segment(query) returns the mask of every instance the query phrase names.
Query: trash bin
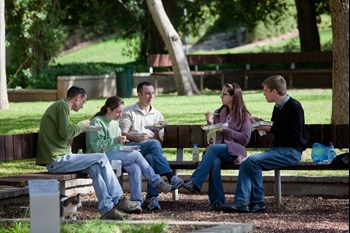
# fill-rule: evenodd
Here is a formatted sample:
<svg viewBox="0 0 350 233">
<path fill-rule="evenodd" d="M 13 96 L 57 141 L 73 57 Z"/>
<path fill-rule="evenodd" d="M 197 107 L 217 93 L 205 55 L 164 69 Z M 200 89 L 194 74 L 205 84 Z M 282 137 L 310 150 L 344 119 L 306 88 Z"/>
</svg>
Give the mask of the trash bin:
<svg viewBox="0 0 350 233">
<path fill-rule="evenodd" d="M 129 98 L 132 96 L 133 82 L 133 68 L 131 67 L 126 66 L 124 67 L 117 67 L 116 70 L 116 80 L 117 96 L 125 98 Z"/>
</svg>

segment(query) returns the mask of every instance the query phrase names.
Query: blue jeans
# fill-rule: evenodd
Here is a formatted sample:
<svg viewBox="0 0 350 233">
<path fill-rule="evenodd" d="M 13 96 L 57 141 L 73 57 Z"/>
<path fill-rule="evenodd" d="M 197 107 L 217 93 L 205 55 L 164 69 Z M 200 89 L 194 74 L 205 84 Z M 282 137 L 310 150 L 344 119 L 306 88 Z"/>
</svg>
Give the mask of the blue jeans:
<svg viewBox="0 0 350 233">
<path fill-rule="evenodd" d="M 271 170 L 293 165 L 298 164 L 301 159 L 301 153 L 298 151 L 290 147 L 273 147 L 267 151 L 249 156 L 245 161 L 240 164 L 239 172 L 236 191 L 235 196 L 235 201 L 243 201 L 247 204 L 251 203 L 259 203 L 264 202 L 264 194 L 263 181 L 262 170 Z"/>
<path fill-rule="evenodd" d="M 191 181 L 200 189 L 201 189 L 208 175 L 209 175 L 209 188 L 208 193 L 210 204 L 212 207 L 216 204 L 225 204 L 225 194 L 223 188 L 221 177 L 221 163 L 234 163 L 236 156 L 228 154 L 228 148 L 226 144 L 213 144 L 207 148 L 205 153 L 202 159 L 194 172 L 191 177 Z"/>
<path fill-rule="evenodd" d="M 99 212 L 101 215 L 105 214 L 113 208 L 115 204 L 117 204 L 123 195 L 123 191 L 117 179 L 106 155 L 101 153 L 95 153 L 91 154 L 68 154 L 61 157 L 56 161 L 52 161 L 51 163 L 47 164 L 47 169 L 49 173 L 59 173 L 80 172 L 84 173 L 89 174 L 92 180 L 92 184 L 99 202 L 98 206 Z"/>
<path fill-rule="evenodd" d="M 154 139 L 150 139 L 152 140 L 148 140 L 141 142 L 131 142 L 127 145 L 136 145 L 140 146 L 140 151 L 149 164 L 154 170 L 155 173 L 161 175 L 171 172 L 171 169 L 165 156 L 163 152 L 162 147 L 159 141 Z M 151 197 L 157 197 L 158 193 L 155 187 L 153 187 L 149 184 L 148 183 L 146 199 L 150 198 Z"/>
<path fill-rule="evenodd" d="M 122 164 L 122 168 L 128 173 L 129 178 L 130 196 L 130 200 L 135 201 L 142 203 L 142 178 L 141 174 L 147 177 L 148 183 L 151 187 L 155 187 L 163 181 L 159 175 L 155 173 L 153 169 L 145 159 L 141 153 L 137 151 L 132 151 L 132 152 L 116 150 L 112 150 L 107 153 L 107 157 L 111 160 L 121 160 Z"/>
</svg>

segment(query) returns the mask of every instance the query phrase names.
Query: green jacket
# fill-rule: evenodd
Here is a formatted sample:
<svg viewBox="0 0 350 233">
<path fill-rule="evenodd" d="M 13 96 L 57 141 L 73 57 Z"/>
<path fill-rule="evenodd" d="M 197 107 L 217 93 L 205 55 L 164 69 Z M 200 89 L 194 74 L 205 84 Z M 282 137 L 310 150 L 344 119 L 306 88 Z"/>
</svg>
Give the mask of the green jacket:
<svg viewBox="0 0 350 233">
<path fill-rule="evenodd" d="M 71 146 L 68 139 L 72 139 L 83 131 L 83 123 L 73 124 L 70 121 L 70 109 L 68 104 L 66 100 L 62 99 L 52 104 L 46 111 L 42 117 L 40 124 L 37 146 L 37 152 L 36 163 L 40 165 L 45 165 L 53 160 L 57 160 L 61 156 L 71 153 Z"/>
<path fill-rule="evenodd" d="M 103 148 L 106 150 L 103 152 L 107 152 L 113 149 L 119 149 L 121 145 L 118 140 L 118 138 L 121 134 L 121 130 L 119 126 L 119 122 L 114 120 L 110 121 L 103 116 L 97 116 L 91 120 L 90 124 L 96 126 L 100 126 L 102 129 L 98 131 L 91 131 L 87 132 L 86 141 L 87 153 L 101 153 Z"/>
</svg>

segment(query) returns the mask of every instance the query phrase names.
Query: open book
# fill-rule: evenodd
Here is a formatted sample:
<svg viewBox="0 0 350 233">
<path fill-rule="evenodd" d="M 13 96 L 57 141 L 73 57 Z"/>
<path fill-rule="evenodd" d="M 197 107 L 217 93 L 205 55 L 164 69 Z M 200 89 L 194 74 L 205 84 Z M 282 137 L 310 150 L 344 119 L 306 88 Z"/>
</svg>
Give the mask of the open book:
<svg viewBox="0 0 350 233">
<path fill-rule="evenodd" d="M 269 121 L 265 121 L 261 120 L 260 121 L 256 121 L 252 123 L 251 122 L 252 131 L 257 130 L 255 129 L 259 126 L 273 126 L 273 122 Z M 266 132 L 264 131 L 258 131 L 259 135 L 261 136 L 266 135 Z"/>
</svg>

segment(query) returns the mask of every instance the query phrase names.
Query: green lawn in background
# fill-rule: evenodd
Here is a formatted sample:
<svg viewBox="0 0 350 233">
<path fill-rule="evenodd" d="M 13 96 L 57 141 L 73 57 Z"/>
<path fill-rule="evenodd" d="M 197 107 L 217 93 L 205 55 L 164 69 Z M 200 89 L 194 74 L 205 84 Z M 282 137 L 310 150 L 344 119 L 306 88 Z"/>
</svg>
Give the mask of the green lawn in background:
<svg viewBox="0 0 350 233">
<path fill-rule="evenodd" d="M 135 61 L 135 57 L 131 57 L 123 55 L 123 49 L 127 47 L 127 41 L 122 39 L 114 38 L 110 38 L 93 43 L 89 44 L 77 50 L 58 57 L 56 58 L 54 63 L 58 64 L 77 63 L 100 62 L 107 62 L 119 64 L 123 64 Z"/>
</svg>

